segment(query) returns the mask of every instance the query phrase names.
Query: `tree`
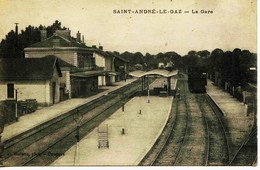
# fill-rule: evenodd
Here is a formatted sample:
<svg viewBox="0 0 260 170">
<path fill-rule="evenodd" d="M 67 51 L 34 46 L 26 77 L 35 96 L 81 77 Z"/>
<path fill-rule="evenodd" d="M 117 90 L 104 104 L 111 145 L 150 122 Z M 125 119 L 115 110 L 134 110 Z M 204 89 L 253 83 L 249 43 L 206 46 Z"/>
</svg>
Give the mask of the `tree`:
<svg viewBox="0 0 260 170">
<path fill-rule="evenodd" d="M 133 54 L 127 51 L 123 53 L 120 55 L 120 56 L 125 59 L 129 61 L 130 63 L 130 65 L 134 65 L 133 62 Z"/>
<path fill-rule="evenodd" d="M 14 31 L 12 29 L 6 36 L 6 38 L 1 41 L 0 48 L 0 57 L 6 58 L 4 57 L 10 57 L 15 58 L 13 57 L 18 57 L 17 54 L 15 47 L 16 39 L 16 35 Z"/>
<path fill-rule="evenodd" d="M 210 56 L 210 52 L 208 50 L 204 50 L 202 51 L 198 51 L 197 54 L 198 54 L 200 58 L 206 59 Z"/>
<path fill-rule="evenodd" d="M 134 53 L 133 57 L 135 58 L 133 60 L 134 64 L 139 64 L 144 65 L 144 61 L 143 58 L 144 58 L 142 53 L 140 52 L 135 52 L 137 53 Z"/>
<path fill-rule="evenodd" d="M 119 55 L 120 57 L 120 53 L 116 51 L 112 52 L 116 55 Z"/>
<path fill-rule="evenodd" d="M 193 51 L 188 52 L 188 54 L 184 56 L 183 56 L 182 60 L 184 67 L 184 69 L 188 69 L 189 67 L 198 66 L 199 66 L 199 57 L 197 53 L 198 52 L 191 50 Z"/>
<path fill-rule="evenodd" d="M 30 25 L 26 27 L 25 30 L 21 30 L 21 33 L 19 33 L 17 38 L 16 35 L 14 31 L 12 30 L 6 35 L 5 39 L 2 40 L 0 44 L 0 57 L 5 58 L 19 58 L 24 57 L 23 50 L 25 48 L 41 40 L 40 30 L 41 30 L 45 27 L 41 25 L 39 27 L 35 27 Z M 46 28 L 48 37 L 52 36 L 54 32 L 58 29 L 66 29 L 66 27 L 61 27 L 61 21 L 60 23 L 57 19 L 51 26 L 49 26 Z M 16 46 L 17 39 L 18 41 L 17 45 Z"/>
<path fill-rule="evenodd" d="M 181 59 L 181 56 L 175 52 L 173 51 L 169 52 L 164 53 L 169 57 L 169 60 L 174 64 L 174 68 L 179 69 L 181 69 L 183 67 Z"/>
<path fill-rule="evenodd" d="M 49 37 L 53 35 L 56 30 L 66 30 L 67 28 L 66 27 L 62 27 L 61 22 L 60 23 L 57 19 L 51 26 L 49 26 L 46 28 L 47 32 L 47 37 Z"/>
</svg>

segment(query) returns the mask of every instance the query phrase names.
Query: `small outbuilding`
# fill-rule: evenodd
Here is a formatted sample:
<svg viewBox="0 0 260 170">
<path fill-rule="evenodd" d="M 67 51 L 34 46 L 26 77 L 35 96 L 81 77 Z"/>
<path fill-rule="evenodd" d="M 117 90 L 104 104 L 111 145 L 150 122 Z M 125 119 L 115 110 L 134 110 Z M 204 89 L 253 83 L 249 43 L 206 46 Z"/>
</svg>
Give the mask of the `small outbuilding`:
<svg viewBox="0 0 260 170">
<path fill-rule="evenodd" d="M 61 71 L 59 65 L 57 57 L 46 57 L 42 58 L 8 58 L 0 59 L 0 100 L 16 100 L 17 95 L 17 100 L 36 99 L 38 105 L 47 106 L 51 105 L 60 101 L 60 88 L 59 77 L 62 77 Z"/>
</svg>

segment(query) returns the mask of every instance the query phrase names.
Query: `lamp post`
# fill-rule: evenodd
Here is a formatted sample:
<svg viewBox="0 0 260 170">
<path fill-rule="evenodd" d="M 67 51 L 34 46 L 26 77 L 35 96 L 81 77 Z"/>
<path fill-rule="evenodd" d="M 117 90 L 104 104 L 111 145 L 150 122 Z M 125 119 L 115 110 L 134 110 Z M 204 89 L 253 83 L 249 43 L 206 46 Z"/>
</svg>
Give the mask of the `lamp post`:
<svg viewBox="0 0 260 170">
<path fill-rule="evenodd" d="M 122 132 L 121 132 L 123 136 L 125 133 L 125 119 L 124 106 L 124 102 L 122 102 L 122 109 L 123 117 L 123 121 Z"/>
<path fill-rule="evenodd" d="M 149 86 L 148 75 L 147 78 L 147 83 L 148 95 L 148 101 L 146 102 L 150 103 L 149 94 Z"/>
<path fill-rule="evenodd" d="M 147 103 L 150 103 L 150 93 L 149 86 L 149 82 L 148 82 L 147 87 L 147 94 L 148 98 Z M 147 82 L 148 80 L 148 78 L 147 76 Z"/>
<path fill-rule="evenodd" d="M 15 89 L 15 119 L 17 123 L 19 121 L 18 112 L 18 89 Z"/>
<path fill-rule="evenodd" d="M 140 98 L 140 102 L 138 103 L 140 103 L 139 108 L 139 114 L 141 114 L 141 100 L 142 102 L 141 97 L 141 93 L 139 97 Z"/>
<path fill-rule="evenodd" d="M 148 103 L 150 103 L 149 94 L 149 84 L 148 87 Z"/>
<path fill-rule="evenodd" d="M 74 120 L 76 124 L 76 133 L 75 137 L 77 142 L 76 144 L 74 158 L 74 165 L 77 165 L 79 162 L 79 145 L 80 137 L 79 130 L 81 121 L 83 117 L 79 112 L 78 108 L 76 111 L 77 112 L 76 114 L 76 118 L 74 118 Z"/>
</svg>

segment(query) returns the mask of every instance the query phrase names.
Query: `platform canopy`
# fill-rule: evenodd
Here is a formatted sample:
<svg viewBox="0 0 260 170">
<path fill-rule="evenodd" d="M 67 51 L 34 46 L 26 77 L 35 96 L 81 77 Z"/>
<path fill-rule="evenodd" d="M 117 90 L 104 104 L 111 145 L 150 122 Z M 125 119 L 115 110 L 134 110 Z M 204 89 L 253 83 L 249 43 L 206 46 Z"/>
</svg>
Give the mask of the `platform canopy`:
<svg viewBox="0 0 260 170">
<path fill-rule="evenodd" d="M 160 75 L 164 77 L 168 77 L 166 78 L 174 76 L 178 74 L 178 70 L 170 71 L 172 72 L 165 70 L 159 69 L 155 69 L 153 70 L 147 71 L 147 72 L 139 70 L 131 72 L 128 74 L 134 77 L 138 77 L 138 78 L 148 75 Z"/>
</svg>

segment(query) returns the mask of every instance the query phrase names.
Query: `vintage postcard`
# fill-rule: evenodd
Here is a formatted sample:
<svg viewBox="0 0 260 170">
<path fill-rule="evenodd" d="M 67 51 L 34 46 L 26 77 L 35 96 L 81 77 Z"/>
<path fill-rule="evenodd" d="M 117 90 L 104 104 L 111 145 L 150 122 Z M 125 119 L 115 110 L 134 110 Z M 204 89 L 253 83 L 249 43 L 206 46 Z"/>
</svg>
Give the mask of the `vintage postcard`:
<svg viewBox="0 0 260 170">
<path fill-rule="evenodd" d="M 89 0 L 0 0 L 0 162 L 0 166 L 7 167 L 34 166 L 162 166 L 257 166 L 257 21 L 257 0 Z"/>
</svg>

